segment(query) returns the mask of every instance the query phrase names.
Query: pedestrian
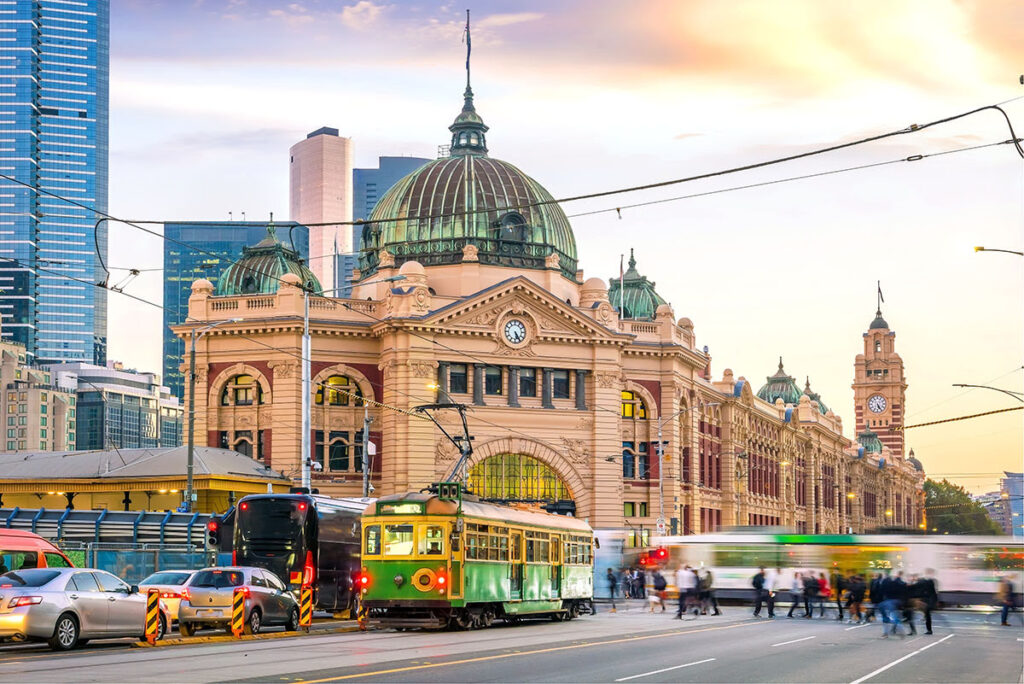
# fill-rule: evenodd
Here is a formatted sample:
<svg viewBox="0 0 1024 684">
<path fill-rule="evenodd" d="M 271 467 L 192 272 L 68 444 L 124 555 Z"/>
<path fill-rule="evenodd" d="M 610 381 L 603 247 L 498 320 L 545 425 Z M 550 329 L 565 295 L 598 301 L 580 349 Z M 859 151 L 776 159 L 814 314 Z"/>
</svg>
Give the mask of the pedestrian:
<svg viewBox="0 0 1024 684">
<path fill-rule="evenodd" d="M 684 612 L 688 611 L 688 606 L 692 604 L 694 597 L 696 586 L 696 578 L 690 566 L 688 565 L 680 565 L 676 573 L 676 583 L 679 594 L 679 603 L 676 616 L 676 619 L 681 619 Z"/>
<path fill-rule="evenodd" d="M 813 609 L 815 604 L 818 600 L 820 586 L 812 571 L 808 570 L 803 578 L 803 586 L 804 596 L 805 618 L 810 619 L 813 617 Z"/>
<path fill-rule="evenodd" d="M 714 579 L 713 574 L 709 568 L 705 567 L 700 575 L 699 584 L 702 594 L 705 615 L 707 607 L 713 608 L 713 615 L 722 615 L 716 596 L 714 586 Z"/>
<path fill-rule="evenodd" d="M 900 599 L 902 591 L 896 579 L 888 574 L 879 582 L 879 599 L 878 608 L 882 615 L 883 623 L 883 638 L 888 638 L 889 634 L 903 636 L 902 631 L 898 628 L 900 617 L 899 618 Z"/>
<path fill-rule="evenodd" d="M 916 601 L 912 587 L 916 582 L 916 576 L 912 576 L 910 583 L 906 583 L 902 577 L 902 571 L 897 573 L 897 584 L 900 588 L 901 595 L 901 605 L 903 622 L 908 624 L 911 635 L 916 635 L 917 631 L 914 622 L 914 610 Z"/>
<path fill-rule="evenodd" d="M 861 606 L 865 596 L 866 590 L 866 586 L 863 577 L 857 574 L 853 574 L 848 581 L 847 588 L 849 600 L 848 606 L 850 616 L 849 623 L 861 624 L 864 620 L 861 610 Z"/>
<path fill-rule="evenodd" d="M 833 573 L 832 580 L 832 588 L 835 593 L 835 601 L 838 613 L 837 621 L 842 621 L 843 617 L 843 609 L 842 602 L 843 592 L 845 588 L 845 579 L 842 571 L 837 570 Z"/>
<path fill-rule="evenodd" d="M 864 618 L 865 622 L 871 622 L 874 618 L 880 602 L 880 586 L 882 579 L 881 573 L 875 573 L 872 577 L 868 586 L 868 597 L 870 601 L 870 606 L 866 609 Z"/>
<path fill-rule="evenodd" d="M 938 605 L 938 600 L 937 587 L 934 578 L 934 569 L 926 568 L 924 577 L 918 579 L 915 592 L 921 604 L 922 610 L 925 620 L 926 634 L 932 634 L 932 611 L 936 610 Z"/>
<path fill-rule="evenodd" d="M 653 614 L 656 605 L 660 605 L 661 612 L 665 612 L 665 605 L 667 582 L 662 574 L 660 570 L 654 569 L 652 579 L 652 590 L 648 595 L 648 599 L 650 606 L 650 610 Z"/>
<path fill-rule="evenodd" d="M 1014 607 L 1014 588 L 1009 576 L 1007 575 L 1001 578 L 999 588 L 996 595 L 997 602 L 1001 607 L 1001 626 L 1010 626 L 1008 619 L 1010 613 Z"/>
<path fill-rule="evenodd" d="M 642 599 L 646 598 L 646 576 L 642 567 L 636 572 L 636 582 L 637 594 L 636 598 Z"/>
<path fill-rule="evenodd" d="M 823 618 L 825 614 L 825 603 L 831 593 L 827 578 L 823 572 L 821 572 L 817 581 L 819 585 L 818 600 L 820 611 L 819 617 Z"/>
<path fill-rule="evenodd" d="M 793 618 L 794 611 L 802 601 L 803 593 L 803 579 L 799 570 L 794 570 L 793 576 L 791 584 L 790 593 L 792 603 L 786 618 Z"/>
<path fill-rule="evenodd" d="M 610 599 L 612 603 L 611 612 L 616 612 L 616 607 L 615 600 L 618 589 L 619 583 L 613 568 L 609 567 L 608 566 L 606 576 L 606 581 L 608 585 Z"/>
<path fill-rule="evenodd" d="M 758 618 L 765 598 L 766 574 L 765 569 L 762 565 L 757 573 L 753 576 L 751 584 L 754 590 L 754 605 L 753 616 Z"/>
</svg>

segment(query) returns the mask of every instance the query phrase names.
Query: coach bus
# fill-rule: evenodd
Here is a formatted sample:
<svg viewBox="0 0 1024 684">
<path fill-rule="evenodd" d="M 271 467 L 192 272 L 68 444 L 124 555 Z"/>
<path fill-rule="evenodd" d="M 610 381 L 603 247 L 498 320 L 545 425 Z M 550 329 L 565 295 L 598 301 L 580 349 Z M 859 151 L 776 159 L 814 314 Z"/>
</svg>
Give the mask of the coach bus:
<svg viewBox="0 0 1024 684">
<path fill-rule="evenodd" d="M 313 587 L 315 608 L 338 613 L 352 609 L 357 594 L 352 590 L 360 568 L 360 514 L 374 499 L 333 499 L 317 495 L 301 494 L 262 494 L 246 496 L 237 503 L 232 558 L 233 564 L 260 567 L 273 571 L 296 594 L 303 585 Z"/>
</svg>

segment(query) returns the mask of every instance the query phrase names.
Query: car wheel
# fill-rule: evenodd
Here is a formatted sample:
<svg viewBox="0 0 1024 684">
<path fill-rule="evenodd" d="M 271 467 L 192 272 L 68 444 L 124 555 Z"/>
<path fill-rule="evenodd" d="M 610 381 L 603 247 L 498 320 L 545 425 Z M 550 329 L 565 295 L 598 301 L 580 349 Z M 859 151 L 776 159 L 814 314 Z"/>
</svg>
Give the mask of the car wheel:
<svg viewBox="0 0 1024 684">
<path fill-rule="evenodd" d="M 258 634 L 261 627 L 261 616 L 259 610 L 253 610 L 250 615 L 245 625 L 244 632 L 245 634 L 254 635 Z"/>
<path fill-rule="evenodd" d="M 299 612 L 297 608 L 293 607 L 289 612 L 288 621 L 286 627 L 287 631 L 299 631 L 300 628 L 299 623 Z"/>
<path fill-rule="evenodd" d="M 179 630 L 180 634 L 184 637 L 192 637 L 195 633 L 195 626 L 190 623 L 184 622 L 179 622 Z"/>
<path fill-rule="evenodd" d="M 56 622 L 53 634 L 48 643 L 53 650 L 65 651 L 73 649 L 78 644 L 79 638 L 79 626 L 77 621 L 73 615 L 66 613 L 60 616 Z"/>
<path fill-rule="evenodd" d="M 167 620 L 162 614 L 159 619 L 157 635 L 156 636 L 156 640 L 159 641 L 164 639 L 166 635 L 168 627 Z"/>
</svg>

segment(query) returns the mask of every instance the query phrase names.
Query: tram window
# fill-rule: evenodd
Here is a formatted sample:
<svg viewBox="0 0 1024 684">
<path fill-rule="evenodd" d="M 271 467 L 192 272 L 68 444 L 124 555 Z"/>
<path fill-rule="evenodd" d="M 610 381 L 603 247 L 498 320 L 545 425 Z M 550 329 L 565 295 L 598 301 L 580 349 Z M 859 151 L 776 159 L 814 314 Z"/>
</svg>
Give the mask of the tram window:
<svg viewBox="0 0 1024 684">
<path fill-rule="evenodd" d="M 385 525 L 384 532 L 384 555 L 410 555 L 413 550 L 414 529 L 412 524 L 395 524 L 393 525 Z"/>
<path fill-rule="evenodd" d="M 442 555 L 444 552 L 444 529 L 440 526 L 432 525 L 421 527 L 422 532 L 419 543 L 419 553 L 422 555 Z"/>
<path fill-rule="evenodd" d="M 555 563 L 559 563 L 559 556 L 560 546 L 557 538 L 552 538 L 550 545 L 550 562 Z"/>
<path fill-rule="evenodd" d="M 527 537 L 526 544 L 526 562 L 535 562 L 536 548 L 536 541 Z"/>
<path fill-rule="evenodd" d="M 371 525 L 366 527 L 365 532 L 364 555 L 379 555 L 380 551 L 380 525 Z"/>
</svg>

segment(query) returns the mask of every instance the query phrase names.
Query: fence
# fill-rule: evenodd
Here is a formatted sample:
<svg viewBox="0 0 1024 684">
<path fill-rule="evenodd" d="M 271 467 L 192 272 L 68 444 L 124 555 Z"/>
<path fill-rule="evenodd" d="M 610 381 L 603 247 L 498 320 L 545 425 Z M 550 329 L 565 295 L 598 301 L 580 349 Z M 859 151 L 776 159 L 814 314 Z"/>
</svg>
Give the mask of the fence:
<svg viewBox="0 0 1024 684">
<path fill-rule="evenodd" d="M 160 570 L 195 569 L 219 564 L 216 551 L 207 551 L 200 547 L 181 545 L 136 544 L 126 543 L 90 543 L 63 541 L 55 543 L 68 557 L 76 567 L 96 568 L 110 572 L 131 584 L 136 584 L 149 575 Z"/>
</svg>

